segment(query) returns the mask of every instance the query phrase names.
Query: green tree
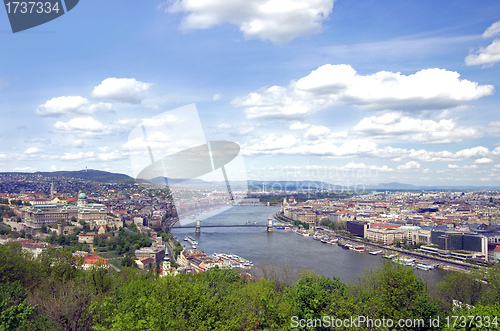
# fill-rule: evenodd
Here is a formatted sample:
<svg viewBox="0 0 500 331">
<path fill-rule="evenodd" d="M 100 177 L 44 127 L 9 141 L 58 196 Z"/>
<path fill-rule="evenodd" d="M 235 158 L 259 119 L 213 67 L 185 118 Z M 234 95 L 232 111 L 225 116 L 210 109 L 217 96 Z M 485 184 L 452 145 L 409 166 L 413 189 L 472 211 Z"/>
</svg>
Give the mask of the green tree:
<svg viewBox="0 0 500 331">
<path fill-rule="evenodd" d="M 473 305 L 480 301 L 484 285 L 482 282 L 478 281 L 475 274 L 469 274 L 461 272 L 455 272 L 445 276 L 443 281 L 437 284 L 437 288 L 439 292 L 439 296 L 442 300 L 441 305 L 450 311 L 452 306 L 453 300 L 457 300 L 463 303 Z"/>
<path fill-rule="evenodd" d="M 37 307 L 29 305 L 26 301 L 27 291 L 21 286 L 19 281 L 11 283 L 6 283 L 0 284 L 0 330 L 14 330 L 20 327 L 26 328 L 29 324 L 29 319 Z"/>
<path fill-rule="evenodd" d="M 426 321 L 439 314 L 439 307 L 434 304 L 429 302 L 427 295 L 424 290 L 425 286 L 422 280 L 415 276 L 413 269 L 402 265 L 386 262 L 381 269 L 368 271 L 364 274 L 362 283 L 350 287 L 355 297 L 357 310 L 356 315 L 360 316 L 363 315 L 372 318 L 390 318 L 394 320 L 413 318 L 422 318 Z"/>
<path fill-rule="evenodd" d="M 316 319 L 326 315 L 333 316 L 342 317 L 345 315 L 340 308 L 342 307 L 347 295 L 347 289 L 345 285 L 340 282 L 338 278 L 334 277 L 330 279 L 323 276 L 312 274 L 304 274 L 290 290 L 287 294 L 288 299 L 293 303 L 293 316 L 297 316 L 300 319 Z"/>
<path fill-rule="evenodd" d="M 445 325 L 444 331 L 445 330 L 496 330 L 500 329 L 500 303 L 496 302 L 494 305 L 488 306 L 478 304 L 470 310 L 464 309 L 458 312 L 454 312 L 452 316 L 448 317 L 448 320 L 441 318 L 441 324 Z M 457 318 L 453 317 L 457 315 Z"/>
</svg>

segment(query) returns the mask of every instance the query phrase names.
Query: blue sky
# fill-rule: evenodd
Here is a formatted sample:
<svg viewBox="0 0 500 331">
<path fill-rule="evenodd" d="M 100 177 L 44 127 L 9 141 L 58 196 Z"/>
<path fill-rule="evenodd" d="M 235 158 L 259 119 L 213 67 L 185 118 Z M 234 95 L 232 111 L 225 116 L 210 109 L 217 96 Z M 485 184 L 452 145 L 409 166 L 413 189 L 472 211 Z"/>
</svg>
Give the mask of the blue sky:
<svg viewBox="0 0 500 331">
<path fill-rule="evenodd" d="M 19 33 L 12 33 L 5 10 L 0 10 L 0 112 L 2 116 L 0 134 L 0 171 L 21 171 L 81 170 L 85 167 L 135 175 L 130 161 L 134 156 L 128 134 L 142 122 L 173 109 L 195 103 L 206 140 L 227 140 L 240 143 L 249 179 L 306 179 L 353 185 L 396 181 L 406 183 L 430 185 L 500 185 L 500 107 L 498 89 L 500 78 L 500 4 L 497 0 L 476 2 L 461 0 L 454 1 L 282 0 L 190 0 L 172 1 L 86 0 L 58 19 Z M 174 150 L 187 141 L 170 136 L 166 144 Z"/>
</svg>

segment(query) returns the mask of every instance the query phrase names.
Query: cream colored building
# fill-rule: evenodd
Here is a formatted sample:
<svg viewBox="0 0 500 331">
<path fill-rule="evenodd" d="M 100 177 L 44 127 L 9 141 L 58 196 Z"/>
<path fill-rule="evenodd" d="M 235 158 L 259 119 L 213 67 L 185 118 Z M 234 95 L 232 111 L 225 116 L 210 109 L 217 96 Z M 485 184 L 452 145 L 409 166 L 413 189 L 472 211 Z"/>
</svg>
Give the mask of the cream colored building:
<svg viewBox="0 0 500 331">
<path fill-rule="evenodd" d="M 384 244 L 392 244 L 395 240 L 400 241 L 405 237 L 405 231 L 398 228 L 385 228 L 369 227 L 365 232 L 365 238 L 366 238 L 372 241 L 380 242 Z"/>
<path fill-rule="evenodd" d="M 84 193 L 80 193 L 78 197 L 77 205 L 59 204 L 34 205 L 26 209 L 25 214 L 26 223 L 29 227 L 40 228 L 45 225 L 67 221 L 74 217 L 78 220 L 92 221 L 99 220 L 106 220 L 107 214 L 107 206 L 100 204 L 89 204 L 86 196 Z"/>
</svg>

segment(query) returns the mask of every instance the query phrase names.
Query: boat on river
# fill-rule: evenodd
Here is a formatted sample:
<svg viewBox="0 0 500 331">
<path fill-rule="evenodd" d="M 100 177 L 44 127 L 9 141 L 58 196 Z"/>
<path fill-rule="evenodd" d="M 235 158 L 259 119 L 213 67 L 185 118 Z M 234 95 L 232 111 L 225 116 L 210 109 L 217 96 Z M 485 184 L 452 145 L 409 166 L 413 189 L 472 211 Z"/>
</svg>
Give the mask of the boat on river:
<svg viewBox="0 0 500 331">
<path fill-rule="evenodd" d="M 350 247 L 350 249 L 358 252 L 364 252 L 365 250 L 365 246 L 361 245 L 357 246 Z"/>
<path fill-rule="evenodd" d="M 397 255 L 397 254 L 393 254 L 389 255 L 384 255 L 383 257 L 388 259 L 392 259 L 398 256 Z"/>
<path fill-rule="evenodd" d="M 192 247 L 192 248 L 196 249 L 196 248 L 198 244 L 198 243 L 195 239 L 190 236 L 188 236 L 186 235 L 184 240 L 188 241 L 188 242 Z"/>
</svg>

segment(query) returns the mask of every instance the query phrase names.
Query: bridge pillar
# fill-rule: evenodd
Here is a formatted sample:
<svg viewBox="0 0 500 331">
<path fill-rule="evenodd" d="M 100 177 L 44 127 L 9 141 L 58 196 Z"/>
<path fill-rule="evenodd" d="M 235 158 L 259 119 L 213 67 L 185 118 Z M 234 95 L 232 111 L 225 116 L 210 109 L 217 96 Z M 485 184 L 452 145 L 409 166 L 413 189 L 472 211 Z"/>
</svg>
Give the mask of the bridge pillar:
<svg viewBox="0 0 500 331">
<path fill-rule="evenodd" d="M 197 219 L 196 224 L 196 228 L 195 232 L 197 233 L 201 233 L 201 223 L 199 219 Z"/>
<path fill-rule="evenodd" d="M 267 232 L 272 232 L 273 230 L 273 225 L 272 218 L 268 218 Z"/>
</svg>

